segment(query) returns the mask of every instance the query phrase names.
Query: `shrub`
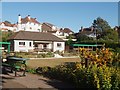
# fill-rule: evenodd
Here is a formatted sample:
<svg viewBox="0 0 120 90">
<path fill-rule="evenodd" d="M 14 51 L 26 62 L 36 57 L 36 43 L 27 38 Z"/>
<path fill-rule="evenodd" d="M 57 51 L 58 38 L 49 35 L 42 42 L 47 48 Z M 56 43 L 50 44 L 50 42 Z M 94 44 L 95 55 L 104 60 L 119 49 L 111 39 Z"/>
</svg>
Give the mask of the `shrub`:
<svg viewBox="0 0 120 90">
<path fill-rule="evenodd" d="M 111 50 L 108 48 L 104 48 L 100 50 L 96 50 L 96 52 L 90 52 L 84 49 L 80 49 L 80 56 L 81 60 L 80 64 L 79 62 L 73 63 L 75 62 L 68 63 L 68 62 L 62 65 L 57 66 L 52 68 L 50 67 L 39 67 L 36 69 L 28 69 L 27 71 L 31 73 L 36 73 L 41 74 L 48 77 L 61 80 L 64 81 L 74 84 L 77 88 L 93 88 L 101 90 L 120 90 L 120 67 L 118 67 L 120 64 L 120 55 L 119 53 L 115 53 Z M 51 57 L 52 53 L 47 53 L 49 54 L 44 54 L 43 56 L 40 54 L 39 54 L 41 57 L 46 57 L 50 55 Z M 86 60 L 90 61 L 89 62 L 88 66 L 86 68 L 85 62 L 86 64 Z M 22 55 L 25 53 L 21 54 Z"/>
<path fill-rule="evenodd" d="M 69 82 L 73 83 L 77 88 L 93 88 L 101 90 L 120 90 L 120 67 L 115 66 L 112 66 L 114 60 L 115 63 L 117 59 L 118 61 L 119 59 L 119 55 L 112 52 L 108 49 L 103 48 L 102 50 L 97 50 L 96 53 L 87 51 L 85 50 L 80 52 L 82 61 L 81 63 L 75 62 L 77 63 L 71 62 L 73 63 L 65 63 L 64 65 L 60 65 L 56 67 L 49 69 L 48 68 L 43 71 L 42 69 L 42 72 L 44 72 L 43 75 L 53 78 Z M 90 62 L 88 67 L 87 68 L 84 64 L 86 59 L 88 59 L 92 62 Z"/>
<path fill-rule="evenodd" d="M 93 88 L 105 90 L 119 90 L 120 88 L 120 69 L 115 69 L 114 67 L 110 67 L 106 66 L 97 67 L 97 65 L 93 65 L 92 67 L 87 68 L 83 67 L 80 63 L 70 63 L 72 64 L 68 63 L 70 64 L 61 65 L 54 68 L 48 69 L 48 67 L 42 68 L 41 70 L 42 74 L 48 77 L 54 78 L 57 79 L 64 81 L 70 82 L 76 86 L 78 88 Z M 36 71 L 39 73 L 38 71 L 40 70 Z"/>
<path fill-rule="evenodd" d="M 27 71 L 28 72 L 34 74 L 36 74 L 36 69 L 32 68 L 28 68 Z"/>
</svg>

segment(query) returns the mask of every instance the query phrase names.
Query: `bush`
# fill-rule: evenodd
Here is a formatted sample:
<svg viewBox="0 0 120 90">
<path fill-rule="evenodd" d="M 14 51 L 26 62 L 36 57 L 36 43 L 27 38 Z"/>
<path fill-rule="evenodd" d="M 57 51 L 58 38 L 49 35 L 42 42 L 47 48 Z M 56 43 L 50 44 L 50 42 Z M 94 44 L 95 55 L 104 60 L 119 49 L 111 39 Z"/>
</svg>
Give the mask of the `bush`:
<svg viewBox="0 0 120 90">
<path fill-rule="evenodd" d="M 34 74 L 36 74 L 36 69 L 32 68 L 28 68 L 27 71 L 28 72 Z"/>
<path fill-rule="evenodd" d="M 42 74 L 49 77 L 65 81 L 73 83 L 77 88 L 93 88 L 101 90 L 120 90 L 120 67 L 119 67 L 115 65 L 113 67 L 113 60 L 116 64 L 117 61 L 119 61 L 119 54 L 116 55 L 113 51 L 112 53 L 107 47 L 107 49 L 103 48 L 102 50 L 96 50 L 96 53 L 83 50 L 83 52 L 79 53 L 82 55 L 80 55 L 83 62 L 79 63 L 78 62 L 74 63 L 75 62 L 69 63 L 65 63 L 64 65 L 60 65 L 56 67 L 48 69 L 47 67 L 45 70 L 42 70 L 43 73 Z M 86 68 L 86 64 L 85 66 L 86 61 L 85 60 L 89 58 L 91 61 Z M 96 54 L 97 52 L 97 56 Z"/>
<path fill-rule="evenodd" d="M 14 52 L 14 55 L 18 57 L 29 58 L 40 58 L 53 57 L 53 53 L 50 52 L 46 53 L 41 53 L 41 54 L 30 52 Z M 13 56 L 13 55 L 12 54 L 12 56 Z"/>
<path fill-rule="evenodd" d="M 115 69 L 117 68 L 105 66 L 97 67 L 97 65 L 93 65 L 92 67 L 87 68 L 83 67 L 80 63 L 68 63 L 70 64 L 61 65 L 54 68 L 52 68 L 48 69 L 48 67 L 42 68 L 37 71 L 37 72 L 42 74 L 48 77 L 54 78 L 57 79 L 64 81 L 70 82 L 76 86 L 78 88 L 93 88 L 105 90 L 119 90 L 120 88 L 120 69 Z"/>
</svg>

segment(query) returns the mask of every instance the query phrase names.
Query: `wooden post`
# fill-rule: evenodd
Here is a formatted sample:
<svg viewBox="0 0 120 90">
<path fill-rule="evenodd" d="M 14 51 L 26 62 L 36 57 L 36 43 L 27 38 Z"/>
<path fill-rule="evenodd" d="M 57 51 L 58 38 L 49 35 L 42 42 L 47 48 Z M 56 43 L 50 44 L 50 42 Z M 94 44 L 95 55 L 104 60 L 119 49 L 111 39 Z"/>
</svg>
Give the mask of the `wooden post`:
<svg viewBox="0 0 120 90">
<path fill-rule="evenodd" d="M 8 44 L 8 53 L 10 53 L 10 44 Z"/>
</svg>

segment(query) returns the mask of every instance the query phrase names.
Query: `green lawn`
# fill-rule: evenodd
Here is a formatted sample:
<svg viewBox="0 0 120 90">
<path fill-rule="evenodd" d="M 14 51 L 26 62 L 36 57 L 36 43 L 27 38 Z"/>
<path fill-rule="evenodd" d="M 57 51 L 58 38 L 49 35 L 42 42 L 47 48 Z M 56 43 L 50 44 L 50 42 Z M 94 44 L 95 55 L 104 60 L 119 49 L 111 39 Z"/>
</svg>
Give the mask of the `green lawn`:
<svg viewBox="0 0 120 90">
<path fill-rule="evenodd" d="M 53 67 L 64 63 L 67 62 L 80 62 L 80 58 L 76 58 L 78 57 L 74 58 L 62 58 L 48 59 L 36 59 L 28 60 L 27 62 L 27 66 L 31 68 L 34 68 L 48 66 Z"/>
</svg>

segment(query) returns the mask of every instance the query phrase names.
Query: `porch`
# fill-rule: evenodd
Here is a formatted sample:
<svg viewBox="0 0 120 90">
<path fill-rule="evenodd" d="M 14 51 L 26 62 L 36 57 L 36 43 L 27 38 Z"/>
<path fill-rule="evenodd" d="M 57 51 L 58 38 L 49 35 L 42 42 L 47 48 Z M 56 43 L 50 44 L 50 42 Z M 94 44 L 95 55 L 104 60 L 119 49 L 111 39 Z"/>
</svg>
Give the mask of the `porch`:
<svg viewBox="0 0 120 90">
<path fill-rule="evenodd" d="M 32 49 L 36 52 L 52 52 L 53 50 L 53 42 L 49 41 L 34 41 L 33 43 L 34 49 Z"/>
</svg>

